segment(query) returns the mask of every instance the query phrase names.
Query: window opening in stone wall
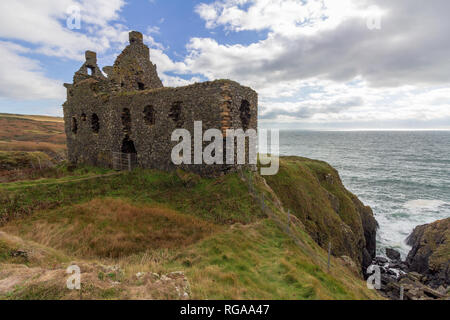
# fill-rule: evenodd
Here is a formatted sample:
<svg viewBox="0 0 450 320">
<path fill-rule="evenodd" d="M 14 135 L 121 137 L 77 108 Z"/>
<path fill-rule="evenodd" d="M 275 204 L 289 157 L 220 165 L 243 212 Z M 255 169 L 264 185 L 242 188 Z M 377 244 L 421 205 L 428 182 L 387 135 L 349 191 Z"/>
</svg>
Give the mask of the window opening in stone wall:
<svg viewBox="0 0 450 320">
<path fill-rule="evenodd" d="M 90 67 L 87 67 L 87 73 L 90 77 L 91 76 L 94 74 L 94 68 Z"/>
<path fill-rule="evenodd" d="M 245 130 L 247 130 L 249 126 L 251 117 L 250 108 L 250 104 L 247 100 L 243 100 L 241 104 L 241 106 L 239 110 L 240 112 L 240 116 L 242 127 Z"/>
<path fill-rule="evenodd" d="M 175 122 L 177 128 L 179 128 L 183 125 L 182 112 L 182 102 L 177 102 L 173 103 L 169 113 L 169 117 Z"/>
<path fill-rule="evenodd" d="M 145 90 L 145 84 L 141 82 L 138 82 L 138 89 L 141 90 Z"/>
<path fill-rule="evenodd" d="M 72 133 L 76 134 L 78 130 L 78 127 L 77 120 L 74 116 L 72 119 L 71 127 Z"/>
<path fill-rule="evenodd" d="M 155 123 L 155 112 L 153 106 L 149 105 L 144 108 L 144 120 L 147 125 L 154 125 Z"/>
<path fill-rule="evenodd" d="M 81 115 L 81 119 L 82 121 L 86 121 L 87 119 L 87 117 L 85 113 L 82 113 Z"/>
<path fill-rule="evenodd" d="M 91 124 L 92 130 L 94 133 L 98 133 L 100 129 L 99 117 L 94 113 L 92 116 L 91 120 Z"/>
<path fill-rule="evenodd" d="M 127 133 L 131 133 L 131 114 L 130 109 L 126 108 L 124 108 L 122 112 L 122 116 L 121 117 L 123 128 L 123 132 Z"/>
</svg>

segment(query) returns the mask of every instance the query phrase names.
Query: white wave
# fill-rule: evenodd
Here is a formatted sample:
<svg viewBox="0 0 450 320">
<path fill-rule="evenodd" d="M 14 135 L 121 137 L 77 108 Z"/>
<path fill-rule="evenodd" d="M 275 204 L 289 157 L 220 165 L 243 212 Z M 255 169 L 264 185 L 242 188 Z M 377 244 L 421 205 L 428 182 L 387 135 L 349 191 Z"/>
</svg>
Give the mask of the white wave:
<svg viewBox="0 0 450 320">
<path fill-rule="evenodd" d="M 376 218 L 379 223 L 380 227 L 378 231 L 378 240 L 379 244 L 378 253 L 384 256 L 384 248 L 387 247 L 395 248 L 401 252 L 404 259 L 411 248 L 406 244 L 405 240 L 417 226 L 433 222 L 439 219 L 449 216 L 449 207 L 450 203 L 445 201 L 437 200 L 418 199 L 405 202 L 403 205 L 403 209 L 395 210 L 394 211 L 386 208 L 381 208 L 378 210 L 379 214 L 376 214 Z"/>
<path fill-rule="evenodd" d="M 429 211 L 438 210 L 439 208 L 440 207 L 445 205 L 449 203 L 439 200 L 434 200 L 418 199 L 416 200 L 412 200 L 405 203 L 404 206 L 407 209 L 411 211 L 425 210 Z"/>
</svg>

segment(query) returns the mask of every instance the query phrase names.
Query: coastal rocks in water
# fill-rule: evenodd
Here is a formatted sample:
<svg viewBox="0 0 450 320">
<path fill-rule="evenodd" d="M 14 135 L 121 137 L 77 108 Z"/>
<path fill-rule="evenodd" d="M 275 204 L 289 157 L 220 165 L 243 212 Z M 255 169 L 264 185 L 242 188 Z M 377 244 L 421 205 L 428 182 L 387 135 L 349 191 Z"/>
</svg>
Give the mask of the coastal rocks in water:
<svg viewBox="0 0 450 320">
<path fill-rule="evenodd" d="M 399 261 L 401 260 L 401 256 L 400 252 L 394 249 L 390 248 L 386 248 L 385 250 L 386 254 L 387 257 L 392 260 Z"/>
<path fill-rule="evenodd" d="M 450 218 L 437 221 L 433 223 L 416 227 L 411 235 L 407 239 L 407 244 L 413 246 L 407 257 L 406 261 L 411 271 L 415 271 L 426 276 L 425 283 L 434 288 L 442 286 L 448 287 L 450 283 Z"/>
<path fill-rule="evenodd" d="M 380 282 L 381 286 L 379 290 L 380 293 L 387 298 L 393 300 L 425 300 L 450 299 L 449 292 L 449 288 L 442 286 L 437 289 L 434 289 L 425 284 L 428 277 L 416 272 L 407 272 L 406 264 L 402 262 L 397 262 L 400 268 L 392 268 L 391 266 L 392 262 L 388 262 L 388 259 L 381 257 L 376 257 L 373 261 L 373 266 L 379 267 L 380 275 Z"/>
<path fill-rule="evenodd" d="M 380 293 L 390 299 L 397 300 L 402 298 L 405 300 L 419 300 L 450 299 L 449 273 L 450 255 L 450 218 L 430 224 L 416 227 L 413 233 L 408 237 L 407 242 L 412 248 L 405 261 L 401 261 L 401 254 L 392 249 L 386 249 L 386 254 L 389 259 L 382 257 L 377 257 L 372 261 L 372 265 L 379 268 L 381 284 Z"/>
<path fill-rule="evenodd" d="M 414 272 L 409 273 L 399 277 L 398 281 L 393 281 L 390 278 L 384 288 L 382 286 L 382 293 L 387 297 L 393 300 L 440 300 L 449 299 L 445 292 L 438 291 L 431 288 L 423 283 L 423 276 Z M 384 283 L 387 278 L 382 276 L 382 283 Z"/>
<path fill-rule="evenodd" d="M 374 264 L 381 266 L 385 266 L 383 265 L 389 262 L 389 260 L 387 258 L 379 256 L 378 256 L 376 257 L 375 258 L 373 264 Z"/>
</svg>

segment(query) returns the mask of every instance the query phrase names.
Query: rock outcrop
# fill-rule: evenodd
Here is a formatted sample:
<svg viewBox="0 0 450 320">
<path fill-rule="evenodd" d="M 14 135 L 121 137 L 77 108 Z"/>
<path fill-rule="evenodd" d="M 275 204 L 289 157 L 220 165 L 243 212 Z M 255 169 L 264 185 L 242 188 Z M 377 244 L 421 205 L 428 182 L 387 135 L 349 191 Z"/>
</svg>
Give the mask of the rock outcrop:
<svg viewBox="0 0 450 320">
<path fill-rule="evenodd" d="M 421 300 L 450 299 L 449 271 L 450 257 L 450 218 L 429 224 L 416 227 L 412 234 L 407 239 L 407 243 L 413 247 L 407 257 L 406 261 L 401 261 L 401 256 L 399 252 L 390 248 L 386 248 L 386 254 L 388 258 L 381 257 L 377 257 L 373 260 L 371 269 L 379 268 L 381 277 L 381 286 L 379 290 L 381 294 L 390 299 Z"/>
<path fill-rule="evenodd" d="M 397 261 L 401 260 L 401 256 L 400 252 L 394 249 L 390 248 L 386 248 L 385 252 L 387 257 L 392 260 L 397 260 Z"/>
<path fill-rule="evenodd" d="M 364 270 L 368 267 L 375 256 L 376 244 L 376 232 L 378 225 L 370 207 L 366 206 L 354 195 L 345 188 L 337 171 L 325 162 L 298 157 L 281 157 L 280 162 L 280 170 L 277 175 L 264 177 L 268 184 L 281 200 L 283 207 L 297 217 L 303 224 L 308 234 L 326 251 L 331 242 L 332 254 L 339 257 L 345 256 L 351 258 L 357 265 L 359 270 Z"/>
<path fill-rule="evenodd" d="M 411 235 L 408 237 L 407 242 L 412 248 L 407 257 L 407 262 L 411 271 L 415 271 L 426 276 L 426 283 L 432 287 L 436 288 L 442 285 L 449 286 L 450 282 L 450 218 L 437 221 L 433 223 L 416 227 Z"/>
</svg>

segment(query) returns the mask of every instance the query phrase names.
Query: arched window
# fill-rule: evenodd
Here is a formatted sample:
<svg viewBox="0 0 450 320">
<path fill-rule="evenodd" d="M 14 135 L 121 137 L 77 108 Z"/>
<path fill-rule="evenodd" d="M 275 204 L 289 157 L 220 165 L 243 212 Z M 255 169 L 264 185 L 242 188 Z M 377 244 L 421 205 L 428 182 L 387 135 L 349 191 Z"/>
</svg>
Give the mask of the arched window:
<svg viewBox="0 0 450 320">
<path fill-rule="evenodd" d="M 98 133 L 100 129 L 99 117 L 94 113 L 91 118 L 91 126 L 92 130 L 94 133 Z"/>
<path fill-rule="evenodd" d="M 86 121 L 87 119 L 87 117 L 85 113 L 82 113 L 81 115 L 81 119 L 82 121 Z"/>
<path fill-rule="evenodd" d="M 169 113 L 169 117 L 175 122 L 177 128 L 179 128 L 183 125 L 182 112 L 182 102 L 178 102 L 180 101 L 173 103 Z"/>
<path fill-rule="evenodd" d="M 240 116 L 242 127 L 245 130 L 247 130 L 249 126 L 251 117 L 250 107 L 250 103 L 246 100 L 242 100 L 242 102 L 239 110 L 240 112 Z"/>
<path fill-rule="evenodd" d="M 130 109 L 126 108 L 124 108 L 122 112 L 122 116 L 121 117 L 123 128 L 123 132 L 128 133 L 132 132 L 131 131 L 131 114 Z"/>
<path fill-rule="evenodd" d="M 74 117 L 72 117 L 71 128 L 72 133 L 77 134 L 78 128 L 77 119 Z"/>
<path fill-rule="evenodd" d="M 153 106 L 149 105 L 144 108 L 144 120 L 146 124 L 150 126 L 155 124 L 155 112 Z"/>
</svg>

